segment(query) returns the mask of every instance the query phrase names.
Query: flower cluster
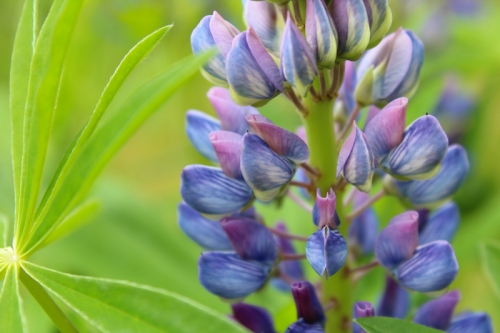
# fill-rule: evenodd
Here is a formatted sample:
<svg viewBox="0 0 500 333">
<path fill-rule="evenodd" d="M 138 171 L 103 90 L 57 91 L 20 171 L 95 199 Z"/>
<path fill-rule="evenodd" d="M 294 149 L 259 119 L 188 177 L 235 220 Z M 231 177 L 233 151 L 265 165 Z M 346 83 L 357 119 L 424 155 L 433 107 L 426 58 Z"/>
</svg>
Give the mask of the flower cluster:
<svg viewBox="0 0 500 333">
<path fill-rule="evenodd" d="M 417 88 L 423 60 L 423 45 L 413 32 L 401 28 L 385 37 L 393 19 L 387 0 L 294 0 L 252 1 L 243 1 L 247 29 L 242 32 L 215 12 L 203 18 L 192 34 L 191 43 L 195 55 L 214 48 L 220 52 L 201 69 L 206 78 L 220 87 L 212 88 L 207 95 L 219 119 L 195 110 L 187 111 L 186 132 L 194 147 L 216 166 L 192 165 L 185 167 L 181 176 L 181 193 L 183 201 L 179 206 L 179 225 L 187 235 L 205 249 L 198 262 L 200 282 L 208 291 L 232 303 L 233 319 L 254 332 L 275 332 L 271 316 L 262 308 L 241 302 L 245 297 L 271 285 L 284 292 L 291 292 L 297 308 L 297 321 L 290 325 L 287 332 L 329 332 L 329 318 L 340 312 L 345 326 L 346 312 L 355 318 L 374 316 L 405 318 L 410 310 L 410 292 L 436 292 L 446 289 L 454 281 L 459 268 L 451 242 L 459 223 L 458 207 L 450 200 L 464 180 L 469 168 L 467 153 L 459 144 L 449 145 L 449 139 L 435 116 L 424 113 L 407 126 L 406 112 L 409 100 Z M 376 309 L 370 302 L 345 303 L 315 284 L 308 282 L 301 263 L 306 258 L 312 268 L 324 281 L 339 274 L 349 290 L 370 270 L 379 266 L 385 270 L 387 282 Z M 464 332 L 470 326 L 478 332 L 491 332 L 491 324 L 487 315 L 480 313 L 451 316 L 460 294 L 452 291 L 422 306 L 413 317 L 416 323 L 451 332 Z M 308 236 L 291 234 L 283 221 L 271 228 L 257 211 L 259 203 L 279 201 L 288 196 L 311 214 L 311 232 Z M 281 94 L 293 103 L 306 125 L 295 134 L 271 122 L 256 109 Z M 398 197 L 407 211 L 392 218 L 379 233 L 380 222 L 372 205 L 387 194 Z M 333 141 L 317 140 L 317 131 L 332 133 Z M 293 241 L 305 243 L 298 252 Z M 304 199 L 291 189 L 298 186 Z M 369 107 L 365 118 L 360 116 L 364 107 Z M 356 332 L 363 332 L 357 324 L 351 327 Z M 370 196 L 372 188 L 381 190 Z M 328 304 L 334 298 L 338 304 Z"/>
</svg>

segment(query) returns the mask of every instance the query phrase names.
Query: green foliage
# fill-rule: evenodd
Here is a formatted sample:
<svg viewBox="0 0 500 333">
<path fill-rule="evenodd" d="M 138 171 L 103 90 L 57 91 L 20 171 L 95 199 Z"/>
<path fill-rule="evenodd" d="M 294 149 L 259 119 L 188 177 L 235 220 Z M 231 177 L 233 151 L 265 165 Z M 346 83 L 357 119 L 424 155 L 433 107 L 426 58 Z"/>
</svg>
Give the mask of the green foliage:
<svg viewBox="0 0 500 333">
<path fill-rule="evenodd" d="M 369 333 L 434 333 L 438 333 L 443 331 L 437 330 L 420 325 L 398 319 L 393 318 L 381 317 L 366 317 L 355 320 L 359 325 Z"/>
<path fill-rule="evenodd" d="M 45 288 L 79 314 L 98 329 L 105 332 L 117 332 L 121 331 L 134 332 L 186 332 L 204 332 L 208 333 L 229 332 L 247 332 L 237 324 L 213 311 L 181 296 L 158 289 L 121 281 L 74 276 L 50 270 L 28 263 L 24 263 L 22 268 Z"/>
<path fill-rule="evenodd" d="M 22 333 L 27 332 L 26 327 L 26 321 L 23 314 L 21 298 L 20 298 L 17 272 L 17 268 L 15 264 L 12 264 L 5 268 L 7 270 L 3 284 L 2 290 L 0 296 L 0 327 L 2 328 L 2 332 L 11 332 Z"/>
<path fill-rule="evenodd" d="M 496 243 L 483 243 L 480 248 L 483 262 L 483 266 L 485 271 L 498 298 L 500 298 L 500 244 Z"/>
</svg>

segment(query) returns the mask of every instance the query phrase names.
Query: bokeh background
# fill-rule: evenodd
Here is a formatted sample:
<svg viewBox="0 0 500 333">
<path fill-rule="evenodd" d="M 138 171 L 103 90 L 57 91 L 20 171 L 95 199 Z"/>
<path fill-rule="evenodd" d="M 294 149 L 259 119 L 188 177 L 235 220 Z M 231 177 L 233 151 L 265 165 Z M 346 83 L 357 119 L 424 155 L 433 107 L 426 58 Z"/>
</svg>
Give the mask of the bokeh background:
<svg viewBox="0 0 500 333">
<path fill-rule="evenodd" d="M 201 249 L 182 234 L 177 225 L 176 208 L 179 201 L 179 175 L 184 165 L 206 162 L 190 145 L 184 132 L 184 113 L 191 108 L 214 114 L 205 96 L 210 84 L 198 75 L 157 112 L 126 145 L 102 174 L 91 194 L 102 202 L 101 212 L 86 225 L 64 239 L 44 249 L 32 257 L 33 262 L 64 272 L 127 280 L 162 288 L 179 293 L 226 314 L 230 307 L 204 290 L 197 281 L 197 260 Z M 465 133 L 461 141 L 467 149 L 471 163 L 471 173 L 456 198 L 462 213 L 461 227 L 453 243 L 460 265 L 460 272 L 452 287 L 460 289 L 463 297 L 459 305 L 460 310 L 488 311 L 494 319 L 496 330 L 500 332 L 500 303 L 483 271 L 478 247 L 481 242 L 500 239 L 500 50 L 500 2 L 464 0 L 394 0 L 391 7 L 394 15 L 393 31 L 400 26 L 413 29 L 426 45 L 426 55 L 419 89 L 410 102 L 408 121 L 433 110 L 447 81 L 452 79 L 476 104 L 466 119 Z M 141 84 L 176 61 L 190 54 L 189 34 L 202 17 L 215 10 L 243 30 L 240 0 L 87 0 L 84 5 L 67 59 L 47 165 L 47 181 L 68 145 L 89 116 L 104 86 L 122 57 L 142 37 L 163 25 L 174 23 L 174 27 L 153 53 L 136 69 L 117 98 L 118 102 Z M 0 211 L 13 219 L 13 185 L 10 155 L 10 122 L 8 108 L 8 83 L 10 56 L 22 0 L 0 1 Z M 253 303 L 266 305 L 276 317 L 278 329 L 282 331 L 294 320 L 295 312 L 291 297 L 268 289 L 248 299 Z M 278 210 L 274 205 L 258 207 L 269 223 L 284 219 L 295 232 L 312 233 L 313 227 L 309 217 L 286 200 Z M 262 114 L 292 131 L 299 125 L 299 119 L 286 99 L 279 98 L 262 109 Z M 31 333 L 58 332 L 33 299 L 23 290 L 24 301 Z M 379 268 L 362 280 L 357 291 L 357 298 L 375 301 L 382 287 L 382 272 Z M 382 225 L 402 209 L 397 200 L 388 197 L 377 204 L 376 209 Z M 93 331 L 74 313 L 71 317 L 83 331 Z M 40 0 L 40 17 L 45 16 L 51 0 Z M 422 302 L 426 296 L 414 296 L 414 303 Z"/>
</svg>

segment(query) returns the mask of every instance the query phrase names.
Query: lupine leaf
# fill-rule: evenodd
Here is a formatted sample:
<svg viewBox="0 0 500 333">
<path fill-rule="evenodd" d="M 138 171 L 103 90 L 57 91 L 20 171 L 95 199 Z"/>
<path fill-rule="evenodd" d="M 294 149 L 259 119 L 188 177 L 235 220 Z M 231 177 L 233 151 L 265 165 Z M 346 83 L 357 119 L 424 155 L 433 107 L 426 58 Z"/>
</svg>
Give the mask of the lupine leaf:
<svg viewBox="0 0 500 333">
<path fill-rule="evenodd" d="M 72 208 L 82 200 L 101 171 L 116 153 L 149 116 L 162 106 L 165 101 L 184 83 L 198 71 L 201 65 L 213 56 L 214 52 L 209 52 L 199 57 L 189 57 L 179 63 L 139 90 L 117 110 L 108 122 L 99 127 L 84 147 L 69 170 L 65 182 L 55 196 L 51 204 L 35 232 L 25 247 L 23 253 L 30 253 L 37 244 L 47 237 L 53 227 L 59 223 L 61 216 L 65 216 Z"/>
<path fill-rule="evenodd" d="M 36 16 L 37 0 L 26 0 L 23 7 L 14 43 L 11 65 L 10 78 L 10 109 L 12 129 L 12 151 L 14 182 L 15 186 L 16 206 L 19 205 L 20 177 L 23 148 L 23 135 L 24 113 L 28 90 L 31 62 L 34 50 L 35 40 Z"/>
<path fill-rule="evenodd" d="M 385 317 L 366 317 L 357 319 L 356 322 L 368 333 L 434 333 L 442 333 L 442 331 L 437 330 L 410 322 L 398 319 Z"/>
<path fill-rule="evenodd" d="M 500 244 L 496 243 L 482 243 L 481 246 L 481 254 L 483 262 L 483 266 L 491 284 L 498 298 L 500 298 Z"/>
<path fill-rule="evenodd" d="M 2 332 L 27 332 L 26 325 L 26 320 L 25 320 L 22 308 L 22 302 L 19 294 L 19 290 L 16 267 L 12 264 L 7 267 L 7 271 L 5 277 L 2 290 L 0 296 L 0 325 Z"/>
<path fill-rule="evenodd" d="M 46 191 L 37 211 L 36 215 L 34 228 L 38 227 L 40 222 L 44 220 L 45 214 L 50 210 L 50 206 L 60 190 L 65 181 L 69 171 L 79 155 L 84 145 L 88 140 L 96 128 L 100 120 L 108 108 L 111 102 L 126 79 L 132 71 L 154 48 L 171 27 L 170 25 L 157 30 L 143 39 L 130 50 L 121 62 L 105 88 L 91 117 L 87 124 L 73 142 L 66 152 Z M 53 223 L 58 222 L 55 220 L 49 220 Z M 41 227 L 51 227 L 49 225 Z"/>
<path fill-rule="evenodd" d="M 45 288 L 102 332 L 139 332 L 143 333 L 154 332 L 181 332 L 185 333 L 196 332 L 212 333 L 225 332 L 243 333 L 248 331 L 226 317 L 214 312 L 210 309 L 181 296 L 163 290 L 121 281 L 75 276 L 51 270 L 27 262 L 22 264 L 26 272 L 30 275 Z"/>
<path fill-rule="evenodd" d="M 61 81 L 64 60 L 81 5 L 83 0 L 55 0 L 43 25 L 36 43 L 31 66 L 29 86 L 24 117 L 23 146 L 19 196 L 20 202 L 19 209 L 16 213 L 16 231 L 15 242 L 19 243 L 29 230 L 38 198 L 52 123 Z"/>
</svg>

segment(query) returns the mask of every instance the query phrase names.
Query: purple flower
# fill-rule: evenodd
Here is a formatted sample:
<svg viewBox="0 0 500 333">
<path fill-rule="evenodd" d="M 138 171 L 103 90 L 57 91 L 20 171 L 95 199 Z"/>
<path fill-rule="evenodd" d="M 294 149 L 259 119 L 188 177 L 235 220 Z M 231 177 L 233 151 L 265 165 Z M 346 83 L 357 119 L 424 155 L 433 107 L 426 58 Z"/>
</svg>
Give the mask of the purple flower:
<svg viewBox="0 0 500 333">
<path fill-rule="evenodd" d="M 379 225 L 378 220 L 373 207 L 369 207 L 358 216 L 353 219 L 349 228 L 349 244 L 350 246 L 356 254 L 368 255 L 373 252 L 375 241 L 378 233 Z M 356 190 L 355 191 L 353 209 L 356 209 L 364 203 L 369 197 L 366 193 Z"/>
<path fill-rule="evenodd" d="M 241 303 L 231 304 L 234 319 L 252 332 L 257 333 L 275 333 L 273 321 L 271 315 L 263 308 L 247 304 Z"/>
<path fill-rule="evenodd" d="M 386 34 L 390 27 L 392 23 L 392 14 L 391 10 L 389 6 L 388 0 L 363 0 L 367 13 L 370 29 L 370 41 L 368 47 L 371 48 L 379 44 L 382 39 Z"/>
<path fill-rule="evenodd" d="M 409 313 L 411 304 L 410 295 L 408 291 L 400 286 L 391 276 L 387 276 L 385 289 L 378 303 L 377 307 L 376 316 L 390 317 L 404 319 L 407 315 Z"/>
<path fill-rule="evenodd" d="M 454 202 L 449 202 L 438 209 L 431 214 L 422 228 L 419 233 L 419 244 L 422 245 L 438 240 L 444 240 L 451 242 L 458 228 L 460 217 L 458 206 Z"/>
<path fill-rule="evenodd" d="M 348 251 L 347 244 L 345 240 L 338 230 L 324 227 L 310 236 L 306 244 L 306 255 L 307 259 L 316 273 L 321 276 L 330 277 L 341 269 L 345 263 Z"/>
<path fill-rule="evenodd" d="M 493 328 L 492 324 L 491 319 L 486 313 L 474 313 L 468 312 L 457 316 L 453 318 L 452 322 L 447 331 L 449 333 L 493 333 Z"/>
<path fill-rule="evenodd" d="M 212 144 L 221 168 L 228 177 L 243 180 L 243 177 L 240 169 L 240 165 L 242 146 L 242 141 L 243 137 L 239 134 L 227 131 L 216 131 L 209 134 L 209 138 Z"/>
<path fill-rule="evenodd" d="M 218 162 L 217 157 L 209 138 L 209 134 L 212 132 L 217 131 L 222 129 L 220 121 L 199 111 L 193 110 L 189 110 L 186 114 L 186 133 L 190 141 L 196 149 L 199 152 L 206 158 L 213 162 Z"/>
<path fill-rule="evenodd" d="M 313 220 L 314 224 L 320 228 L 327 226 L 331 229 L 335 229 L 340 225 L 340 221 L 335 209 L 336 207 L 336 198 L 335 194 L 331 188 L 329 192 L 327 192 L 325 198 L 322 197 L 320 189 L 317 190 L 316 200 L 315 204 L 313 208 Z"/>
<path fill-rule="evenodd" d="M 375 316 L 375 311 L 372 304 L 369 302 L 361 301 L 363 302 L 356 302 L 353 309 L 353 318 L 355 319 L 367 317 L 371 317 Z M 353 333 L 365 333 L 367 332 L 363 329 L 362 329 L 360 325 L 356 323 L 353 323 Z"/>
<path fill-rule="evenodd" d="M 418 324 L 444 331 L 448 328 L 451 321 L 454 310 L 461 297 L 459 291 L 455 290 L 448 293 L 434 300 L 432 300 L 426 303 L 419 308 L 416 313 L 413 321 Z"/>
<path fill-rule="evenodd" d="M 253 28 L 255 32 L 267 50 L 275 56 L 279 56 L 282 32 L 282 27 L 280 27 L 283 23 L 282 15 L 279 12 L 277 6 L 265 1 L 245 1 L 244 6 L 244 17 L 248 26 Z"/>
<path fill-rule="evenodd" d="M 334 67 L 337 54 L 337 32 L 332 18 L 324 1 L 322 0 L 307 0 L 306 5 L 306 38 L 314 53 L 318 67 L 331 69 Z"/>
<path fill-rule="evenodd" d="M 297 319 L 303 319 L 307 324 L 323 323 L 325 319 L 325 316 L 322 304 L 318 298 L 316 291 L 313 285 L 307 281 L 302 281 L 300 282 L 296 282 L 292 284 L 292 294 L 296 305 L 297 311 Z"/>
</svg>

